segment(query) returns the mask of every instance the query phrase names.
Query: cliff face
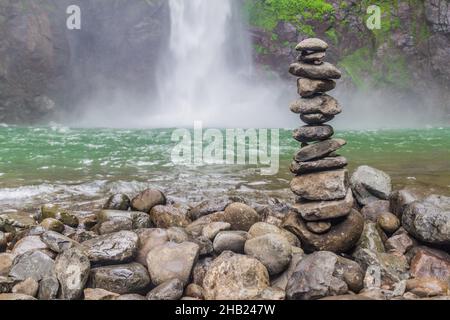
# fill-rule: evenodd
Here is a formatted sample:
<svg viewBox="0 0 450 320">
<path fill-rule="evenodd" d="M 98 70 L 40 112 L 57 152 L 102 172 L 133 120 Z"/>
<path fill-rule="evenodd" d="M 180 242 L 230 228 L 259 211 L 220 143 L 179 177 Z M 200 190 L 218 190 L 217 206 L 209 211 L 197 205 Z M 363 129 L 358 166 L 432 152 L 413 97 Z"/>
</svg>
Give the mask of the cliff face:
<svg viewBox="0 0 450 320">
<path fill-rule="evenodd" d="M 423 0 L 369 1 L 343 0 L 345 1 L 323 0 L 306 1 L 302 0 L 283 0 L 276 3 L 262 0 L 246 0 L 247 10 L 250 16 L 251 30 L 255 44 L 255 58 L 258 63 L 278 72 L 283 77 L 289 76 L 284 67 L 296 59 L 297 54 L 293 48 L 297 42 L 312 36 L 323 38 L 333 45 L 328 58 L 344 70 L 347 87 L 362 90 L 380 89 L 394 95 L 405 95 L 418 99 L 418 104 L 425 104 L 432 108 L 439 108 L 443 114 L 450 114 L 450 63 L 450 0 Z M 366 26 L 368 5 L 376 4 L 381 7 L 381 30 L 369 30 Z M 274 12 L 279 12 L 275 20 L 270 18 Z M 290 14 L 293 10 L 301 14 Z"/>
<path fill-rule="evenodd" d="M 169 19 L 166 0 L 1 0 L 0 5 L 0 122 L 13 123 L 37 123 L 58 118 L 64 110 L 69 110 L 79 102 L 81 96 L 87 98 L 100 89 L 98 84 L 103 83 L 112 90 L 119 86 L 151 86 L 161 44 L 167 37 Z M 66 26 L 66 10 L 69 5 L 77 5 L 81 7 L 82 21 L 82 30 L 68 30 Z"/>
<path fill-rule="evenodd" d="M 64 85 L 69 57 L 69 50 L 67 40 L 64 36 L 64 30 L 58 26 L 64 21 L 64 16 L 56 15 L 52 18 L 49 14 L 58 9 L 49 1 L 30 1 L 2 0 L 0 6 L 0 122 L 21 122 L 28 121 L 33 122 L 45 117 L 50 116 L 57 110 L 58 94 Z"/>
</svg>

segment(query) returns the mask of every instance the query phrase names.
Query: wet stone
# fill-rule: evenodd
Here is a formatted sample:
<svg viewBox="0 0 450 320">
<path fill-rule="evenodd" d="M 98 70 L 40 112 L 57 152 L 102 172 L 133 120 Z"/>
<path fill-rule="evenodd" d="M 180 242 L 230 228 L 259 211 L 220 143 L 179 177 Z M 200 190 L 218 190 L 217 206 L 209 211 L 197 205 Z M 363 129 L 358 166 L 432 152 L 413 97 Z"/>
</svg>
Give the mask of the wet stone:
<svg viewBox="0 0 450 320">
<path fill-rule="evenodd" d="M 334 132 L 333 128 L 327 124 L 322 126 L 305 126 L 295 130 L 293 133 L 293 138 L 300 142 L 307 143 L 326 140 L 333 136 Z"/>
<path fill-rule="evenodd" d="M 342 108 L 336 99 L 326 94 L 322 94 L 311 97 L 305 98 L 301 98 L 297 100 L 290 105 L 290 109 L 293 113 L 300 114 L 315 114 L 320 113 L 327 116 L 336 116 L 342 112 Z"/>
<path fill-rule="evenodd" d="M 316 172 L 341 169 L 346 167 L 348 163 L 347 159 L 344 157 L 339 156 L 335 157 L 328 157 L 318 160 L 313 161 L 301 162 L 293 161 L 290 167 L 290 171 L 294 174 L 299 175 Z"/>
<path fill-rule="evenodd" d="M 302 97 L 310 97 L 318 93 L 324 93 L 333 90 L 336 86 L 336 82 L 332 80 L 314 80 L 302 78 L 299 78 L 297 83 L 298 89 L 298 94 Z"/>
<path fill-rule="evenodd" d="M 332 139 L 312 144 L 303 148 L 297 153 L 295 157 L 295 161 L 300 162 L 308 161 L 318 159 L 326 156 L 338 150 L 346 145 L 346 141 L 341 139 Z"/>
<path fill-rule="evenodd" d="M 292 64 L 291 65 L 289 71 L 292 75 L 305 78 L 312 79 L 322 80 L 333 79 L 339 79 L 342 77 L 342 73 L 333 65 L 327 62 L 320 65 L 314 65 L 308 64 L 301 62 L 297 62 Z"/>
</svg>

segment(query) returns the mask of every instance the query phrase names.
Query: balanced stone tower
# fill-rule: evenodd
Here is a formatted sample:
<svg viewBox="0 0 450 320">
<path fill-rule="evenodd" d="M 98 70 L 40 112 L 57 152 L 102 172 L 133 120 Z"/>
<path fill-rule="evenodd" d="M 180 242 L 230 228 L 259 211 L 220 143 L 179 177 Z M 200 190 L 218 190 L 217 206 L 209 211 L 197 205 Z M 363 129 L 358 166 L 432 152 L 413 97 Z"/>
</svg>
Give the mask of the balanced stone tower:
<svg viewBox="0 0 450 320">
<path fill-rule="evenodd" d="M 364 220 L 360 213 L 354 209 L 354 199 L 349 183 L 349 173 L 345 168 L 348 163 L 345 157 L 340 156 L 335 153 L 347 143 L 341 139 L 333 139 L 334 131 L 333 127 L 327 124 L 343 111 L 336 99 L 324 93 L 333 90 L 336 86 L 335 80 L 341 78 L 341 72 L 333 65 L 324 61 L 328 47 L 327 43 L 319 39 L 313 38 L 302 41 L 297 45 L 296 50 L 301 52 L 296 63 L 290 65 L 290 73 L 298 77 L 297 83 L 298 91 L 301 98 L 293 103 L 290 108 L 293 113 L 300 114 L 301 120 L 307 124 L 294 131 L 293 136 L 302 146 L 295 156 L 290 169 L 295 176 L 291 183 L 291 190 L 296 196 L 296 203 L 284 222 L 284 227 L 298 236 L 302 241 L 304 249 L 308 252 L 319 251 L 330 251 L 338 253 L 347 252 L 358 242 L 364 227 Z"/>
</svg>

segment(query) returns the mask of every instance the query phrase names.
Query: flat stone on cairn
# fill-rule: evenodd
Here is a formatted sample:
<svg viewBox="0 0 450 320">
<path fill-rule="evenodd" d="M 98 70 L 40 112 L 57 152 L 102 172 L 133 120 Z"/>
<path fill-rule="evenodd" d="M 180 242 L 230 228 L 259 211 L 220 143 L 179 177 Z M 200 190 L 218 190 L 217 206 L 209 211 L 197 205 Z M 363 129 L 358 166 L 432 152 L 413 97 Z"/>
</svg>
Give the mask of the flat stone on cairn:
<svg viewBox="0 0 450 320">
<path fill-rule="evenodd" d="M 291 190 L 297 197 L 296 203 L 291 211 L 284 221 L 283 226 L 301 239 L 307 252 L 320 251 L 331 251 L 337 253 L 346 252 L 356 245 L 363 231 L 364 225 L 364 220 L 361 214 L 353 209 L 355 201 L 350 186 L 348 171 L 345 169 L 348 163 L 347 159 L 335 153 L 346 144 L 345 140 L 332 138 L 334 131 L 333 127 L 327 124 L 337 115 L 341 113 L 342 109 L 337 100 L 325 93 L 333 90 L 336 86 L 336 80 L 341 78 L 341 72 L 333 65 L 324 61 L 328 47 L 327 43 L 319 39 L 312 38 L 302 41 L 295 49 L 301 52 L 298 58 L 298 62 L 291 64 L 290 73 L 298 77 L 297 83 L 300 99 L 291 104 L 290 108 L 293 113 L 300 114 L 301 120 L 307 124 L 294 131 L 293 138 L 302 144 L 302 148 L 296 154 L 290 168 L 291 172 L 296 175 L 291 183 Z"/>
</svg>

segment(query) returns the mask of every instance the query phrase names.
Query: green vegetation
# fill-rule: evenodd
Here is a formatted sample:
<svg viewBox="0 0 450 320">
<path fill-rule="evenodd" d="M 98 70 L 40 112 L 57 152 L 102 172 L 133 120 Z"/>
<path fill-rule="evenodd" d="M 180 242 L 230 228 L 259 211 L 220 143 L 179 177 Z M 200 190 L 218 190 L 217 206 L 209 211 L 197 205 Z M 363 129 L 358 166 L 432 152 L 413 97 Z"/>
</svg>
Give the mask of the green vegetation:
<svg viewBox="0 0 450 320">
<path fill-rule="evenodd" d="M 255 26 L 270 32 L 274 30 L 278 23 L 278 22 L 283 21 L 293 22 L 299 29 L 307 34 L 313 33 L 311 27 L 307 25 L 304 27 L 299 23 L 301 19 L 305 21 L 311 19 L 318 20 L 322 20 L 324 15 L 333 13 L 334 11 L 333 6 L 324 0 L 245 0 L 245 9 L 248 14 L 250 23 Z"/>
<path fill-rule="evenodd" d="M 361 90 L 367 90 L 372 87 L 391 86 L 400 89 L 406 89 L 412 85 L 412 76 L 409 70 L 405 57 L 399 53 L 387 56 L 383 60 L 378 60 L 372 50 L 366 47 L 365 48 L 361 48 L 341 59 L 339 66 L 345 70 L 351 78 L 354 84 Z"/>
</svg>

